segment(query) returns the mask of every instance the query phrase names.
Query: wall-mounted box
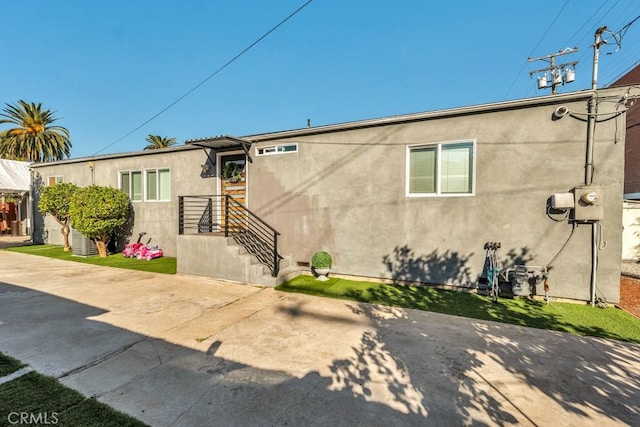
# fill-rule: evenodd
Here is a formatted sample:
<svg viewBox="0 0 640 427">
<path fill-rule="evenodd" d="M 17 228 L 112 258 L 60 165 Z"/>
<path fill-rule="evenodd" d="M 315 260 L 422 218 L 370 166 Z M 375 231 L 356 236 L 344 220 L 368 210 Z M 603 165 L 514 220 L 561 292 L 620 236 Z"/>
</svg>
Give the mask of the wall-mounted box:
<svg viewBox="0 0 640 427">
<path fill-rule="evenodd" d="M 551 196 L 551 208 L 558 210 L 564 210 L 573 209 L 575 204 L 574 198 L 574 194 L 569 192 L 570 193 L 556 193 Z"/>
<path fill-rule="evenodd" d="M 604 212 L 603 189 L 601 186 L 589 185 L 591 186 L 579 186 L 574 189 L 575 206 L 574 211 L 574 219 L 577 221 L 595 221 L 604 219 Z"/>
</svg>

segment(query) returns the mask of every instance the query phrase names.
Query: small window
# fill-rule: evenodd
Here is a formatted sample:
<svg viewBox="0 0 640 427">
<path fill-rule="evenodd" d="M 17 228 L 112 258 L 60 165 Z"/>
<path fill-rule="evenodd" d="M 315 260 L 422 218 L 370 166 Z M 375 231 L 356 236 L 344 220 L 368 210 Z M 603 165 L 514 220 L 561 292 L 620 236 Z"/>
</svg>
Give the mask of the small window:
<svg viewBox="0 0 640 427">
<path fill-rule="evenodd" d="M 52 186 L 56 184 L 64 182 L 63 181 L 63 176 L 49 176 L 47 180 L 48 184 L 48 186 Z"/>
<path fill-rule="evenodd" d="M 151 201 L 166 201 L 170 200 L 170 173 L 169 169 L 153 169 L 149 170 L 146 170 L 146 200 Z"/>
<path fill-rule="evenodd" d="M 408 196 L 459 195 L 474 195 L 475 155 L 475 141 L 462 141 L 460 142 L 442 143 L 407 147 L 407 170 L 406 183 Z"/>
<path fill-rule="evenodd" d="M 292 144 L 284 144 L 269 146 L 255 148 L 258 156 L 279 154 L 297 152 L 298 150 L 298 146 L 297 142 Z"/>
<path fill-rule="evenodd" d="M 132 201 L 142 201 L 142 173 L 139 171 L 126 171 L 124 172 L 120 172 L 120 180 L 119 184 L 121 190 L 127 194 Z"/>
</svg>

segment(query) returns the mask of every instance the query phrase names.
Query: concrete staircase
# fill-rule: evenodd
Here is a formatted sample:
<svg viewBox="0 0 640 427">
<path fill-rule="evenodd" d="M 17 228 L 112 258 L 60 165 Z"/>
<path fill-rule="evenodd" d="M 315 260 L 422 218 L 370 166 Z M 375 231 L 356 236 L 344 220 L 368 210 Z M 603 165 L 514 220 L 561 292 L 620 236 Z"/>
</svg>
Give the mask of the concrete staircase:
<svg viewBox="0 0 640 427">
<path fill-rule="evenodd" d="M 302 269 L 294 265 L 293 261 L 291 256 L 282 256 L 279 263 L 279 271 L 276 277 L 272 276 L 270 268 L 262 263 L 256 256 L 250 253 L 242 246 L 235 242 L 234 237 L 227 237 L 227 246 L 231 251 L 236 253 L 235 257 L 235 261 L 244 266 L 244 270 L 249 272 L 246 283 L 258 284 L 268 286 L 276 286 L 300 274 Z"/>
<path fill-rule="evenodd" d="M 283 256 L 280 260 L 280 267 L 278 277 L 272 277 L 270 268 L 260 262 L 257 257 L 251 254 L 231 237 L 217 236 L 199 234 L 197 235 L 178 235 L 177 247 L 178 273 L 192 274 L 272 287 L 282 283 L 300 274 L 302 269 L 295 264 L 290 256 Z"/>
</svg>

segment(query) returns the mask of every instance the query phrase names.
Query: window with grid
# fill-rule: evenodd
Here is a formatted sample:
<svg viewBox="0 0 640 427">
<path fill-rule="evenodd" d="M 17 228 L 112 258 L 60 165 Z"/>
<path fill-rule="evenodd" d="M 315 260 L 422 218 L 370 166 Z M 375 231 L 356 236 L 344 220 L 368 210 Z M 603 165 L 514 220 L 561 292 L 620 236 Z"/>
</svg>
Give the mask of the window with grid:
<svg viewBox="0 0 640 427">
<path fill-rule="evenodd" d="M 120 189 L 127 194 L 132 201 L 142 201 L 142 171 L 124 171 L 120 173 L 120 179 L 119 181 Z"/>
<path fill-rule="evenodd" d="M 406 183 L 408 196 L 459 195 L 473 195 L 475 190 L 474 185 L 475 159 L 475 141 L 460 141 L 425 145 L 407 146 L 407 168 Z"/>
<path fill-rule="evenodd" d="M 170 173 L 169 169 L 151 169 L 146 171 L 146 200 L 151 201 L 170 201 Z"/>
</svg>

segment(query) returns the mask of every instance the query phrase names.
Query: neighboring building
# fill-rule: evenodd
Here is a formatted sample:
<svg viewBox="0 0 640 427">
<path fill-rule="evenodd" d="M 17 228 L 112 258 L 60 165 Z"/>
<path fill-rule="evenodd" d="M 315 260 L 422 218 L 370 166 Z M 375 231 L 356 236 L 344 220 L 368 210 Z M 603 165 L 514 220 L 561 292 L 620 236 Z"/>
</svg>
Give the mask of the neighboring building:
<svg viewBox="0 0 640 427">
<path fill-rule="evenodd" d="M 273 285 L 306 264 L 314 252 L 324 249 L 333 255 L 333 273 L 468 288 L 475 287 L 484 265 L 486 241 L 501 242 L 500 259 L 502 266 L 528 265 L 531 271 L 549 266 L 550 296 L 590 301 L 593 247 L 597 247 L 597 295 L 613 303 L 619 301 L 625 109 L 621 107 L 640 92 L 636 88 L 598 90 L 599 113 L 615 119 L 596 121 L 593 186 L 583 189 L 585 177 L 587 103 L 593 93 L 589 91 L 248 136 L 241 138 L 221 137 L 193 140 L 180 147 L 70 160 L 33 165 L 36 187 L 58 180 L 84 186 L 92 183 L 122 188 L 130 195 L 135 211 L 132 238 L 143 230 L 171 256 L 177 256 L 179 272 Z M 50 219 L 38 221 L 33 236 L 56 244 L 62 240 L 56 224 Z M 280 260 L 277 279 L 268 281 L 269 273 L 245 252 L 253 252 L 266 265 L 274 249 L 274 235 Z M 536 283 L 532 292 L 543 294 L 542 283 Z M 235 240 L 220 235 L 226 227 Z M 589 200 L 594 191 L 600 196 Z"/>
<path fill-rule="evenodd" d="M 640 107 L 638 107 L 640 101 L 636 101 L 629 109 L 627 113 L 626 130 L 625 164 L 624 171 L 625 175 L 624 184 L 624 198 L 631 200 L 640 200 Z M 613 87 L 640 85 L 640 65 L 639 64 L 611 85 Z"/>
<path fill-rule="evenodd" d="M 121 188 L 130 195 L 135 212 L 133 232 L 134 241 L 140 231 L 145 231 L 155 244 L 160 245 L 168 256 L 176 256 L 176 239 L 178 219 L 177 195 L 198 193 L 209 194 L 216 192 L 215 179 L 201 179 L 201 165 L 205 156 L 202 150 L 192 146 L 181 146 L 171 148 L 66 160 L 32 165 L 34 173 L 34 212 L 37 212 L 38 189 L 43 186 L 52 185 L 59 182 L 69 182 L 81 186 L 97 185 Z M 38 215 L 34 219 L 34 241 L 62 244 L 62 238 L 59 224 L 52 218 Z"/>
<path fill-rule="evenodd" d="M 635 101 L 627 110 L 626 130 L 624 178 L 624 197 L 626 201 L 623 206 L 623 243 L 622 260 L 639 260 L 640 244 L 640 206 L 638 202 L 640 198 L 640 109 L 639 102 Z M 640 64 L 633 68 L 610 86 L 615 87 L 634 85 L 639 88 L 640 82 Z"/>
</svg>

